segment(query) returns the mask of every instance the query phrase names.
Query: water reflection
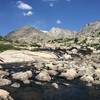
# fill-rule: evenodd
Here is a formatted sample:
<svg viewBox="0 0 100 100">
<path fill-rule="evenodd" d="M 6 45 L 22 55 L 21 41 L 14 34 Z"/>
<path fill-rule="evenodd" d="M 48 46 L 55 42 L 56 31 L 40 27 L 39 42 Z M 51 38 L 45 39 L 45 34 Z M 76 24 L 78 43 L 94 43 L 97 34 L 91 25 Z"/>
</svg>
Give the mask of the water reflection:
<svg viewBox="0 0 100 100">
<path fill-rule="evenodd" d="M 68 82 L 70 83 L 67 83 L 71 85 L 58 84 L 59 86 L 59 88 L 57 89 L 52 86 L 51 83 L 50 83 L 43 85 L 36 85 L 38 84 L 33 83 L 29 85 L 23 85 L 19 88 L 15 88 L 8 86 L 10 87 L 6 86 L 8 87 L 1 87 L 4 89 L 8 90 L 11 94 L 11 95 L 14 99 L 15 100 L 100 100 L 100 87 L 99 85 L 94 87 L 89 87 L 82 83 L 81 81 L 77 80 L 78 81 Z"/>
</svg>

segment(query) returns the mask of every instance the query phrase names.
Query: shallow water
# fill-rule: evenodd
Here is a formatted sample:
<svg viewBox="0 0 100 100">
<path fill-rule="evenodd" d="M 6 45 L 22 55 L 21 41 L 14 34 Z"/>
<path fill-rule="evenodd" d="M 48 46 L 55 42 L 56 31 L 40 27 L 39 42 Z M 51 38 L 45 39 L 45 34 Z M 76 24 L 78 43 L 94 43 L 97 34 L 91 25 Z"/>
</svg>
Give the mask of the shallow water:
<svg viewBox="0 0 100 100">
<path fill-rule="evenodd" d="M 14 88 L 9 86 L 1 87 L 2 88 L 10 92 L 12 97 L 15 99 L 13 100 L 100 100 L 100 87 L 98 87 L 98 89 L 93 88 L 95 87 L 88 87 L 84 85 L 79 85 L 79 83 L 76 84 L 76 82 L 71 82 L 73 83 L 67 86 L 60 84 L 59 83 L 59 88 L 57 89 L 51 86 L 51 83 L 50 83 L 43 85 L 38 85 L 31 83 L 33 84 L 28 85 L 24 85 L 19 88 Z"/>
<path fill-rule="evenodd" d="M 56 78 L 49 83 L 44 83 L 44 85 L 41 85 L 35 84 L 36 79 L 35 81 L 34 78 L 32 83 L 28 85 L 24 85 L 24 84 L 20 82 L 21 86 L 20 88 L 14 88 L 10 86 L 8 86 L 0 87 L 1 88 L 6 90 L 10 92 L 11 96 L 15 99 L 13 100 L 100 100 L 100 85 L 91 86 L 87 86 L 86 83 L 84 83 L 78 79 L 72 81 L 68 81 L 64 79 L 55 77 Z M 20 68 L 15 66 L 14 68 L 10 68 L 10 66 L 14 66 L 12 65 L 8 66 L 4 66 L 6 70 L 7 68 L 9 71 L 13 71 L 14 70 L 15 72 L 25 70 L 27 70 L 27 67 L 26 69 Z M 58 89 L 54 88 L 51 84 L 53 83 L 52 82 L 58 83 L 59 87 Z M 19 67 L 19 64 L 18 65 Z"/>
</svg>

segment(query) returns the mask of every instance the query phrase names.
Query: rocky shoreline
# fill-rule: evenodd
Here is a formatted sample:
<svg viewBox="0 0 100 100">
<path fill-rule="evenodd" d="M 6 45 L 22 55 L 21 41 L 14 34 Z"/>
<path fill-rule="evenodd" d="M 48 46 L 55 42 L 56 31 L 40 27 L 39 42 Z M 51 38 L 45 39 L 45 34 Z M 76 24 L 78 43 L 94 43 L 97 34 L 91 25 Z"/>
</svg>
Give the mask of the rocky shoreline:
<svg viewBox="0 0 100 100">
<path fill-rule="evenodd" d="M 18 63 L 1 63 L 0 66 L 0 88 L 5 90 L 0 90 L 0 98 L 3 98 L 3 100 L 13 100 L 12 97 L 15 100 L 33 100 L 34 97 L 34 100 L 67 100 L 65 99 L 72 100 L 99 100 L 100 96 L 100 50 L 96 50 L 92 48 L 82 48 L 72 47 L 74 48 L 65 49 L 58 49 L 54 52 L 50 52 L 48 53 L 55 54 L 47 58 L 49 59 L 47 60 L 44 59 L 46 57 L 39 55 L 42 53 L 38 53 L 37 59 L 36 60 L 36 56 L 34 61 Z M 5 91 L 6 90 L 10 92 L 11 92 L 11 96 L 7 96 L 10 94 Z M 2 94 L 3 91 L 5 94 L 5 96 L 3 95 Z M 57 57 L 57 59 L 56 59 L 52 57 Z M 30 98 L 28 95 L 31 95 Z M 26 97 L 27 92 L 28 94 Z M 39 59 L 42 58 L 44 58 L 43 59 Z M 13 94 L 12 92 L 13 90 Z M 17 95 L 16 93 L 17 91 Z"/>
</svg>

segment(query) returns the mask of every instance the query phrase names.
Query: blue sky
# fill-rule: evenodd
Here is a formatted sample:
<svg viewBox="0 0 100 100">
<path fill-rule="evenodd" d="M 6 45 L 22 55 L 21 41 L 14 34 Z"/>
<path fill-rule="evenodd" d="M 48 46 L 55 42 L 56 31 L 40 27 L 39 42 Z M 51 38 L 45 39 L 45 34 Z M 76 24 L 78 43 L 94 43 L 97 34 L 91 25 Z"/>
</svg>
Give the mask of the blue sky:
<svg viewBox="0 0 100 100">
<path fill-rule="evenodd" d="M 79 31 L 80 28 L 87 23 L 92 22 L 90 21 L 95 21 L 100 19 L 100 0 L 0 0 L 0 34 L 4 35 L 11 31 L 12 31 L 23 26 L 30 25 L 31 25 L 42 30 L 48 30 L 53 27 L 58 27 L 65 28 L 73 30 Z"/>
</svg>

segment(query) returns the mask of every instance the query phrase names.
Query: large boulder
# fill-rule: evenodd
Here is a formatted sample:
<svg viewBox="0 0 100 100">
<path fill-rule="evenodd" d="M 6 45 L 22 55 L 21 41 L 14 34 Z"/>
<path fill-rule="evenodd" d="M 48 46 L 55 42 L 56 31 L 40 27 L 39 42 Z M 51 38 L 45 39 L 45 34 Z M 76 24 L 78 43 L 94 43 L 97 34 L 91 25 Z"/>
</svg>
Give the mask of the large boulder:
<svg viewBox="0 0 100 100">
<path fill-rule="evenodd" d="M 7 79 L 0 79 L 0 86 L 10 85 L 11 83 L 11 81 Z"/>
<path fill-rule="evenodd" d="M 85 75 L 80 78 L 80 79 L 85 82 L 90 83 L 94 83 L 94 80 L 92 76 L 88 75 Z"/>
<path fill-rule="evenodd" d="M 10 93 L 5 90 L 1 89 L 0 90 L 0 100 L 14 100 L 10 95 Z"/>
<path fill-rule="evenodd" d="M 44 70 L 40 72 L 36 77 L 37 80 L 42 81 L 50 81 L 51 79 L 51 78 L 47 70 Z"/>
<path fill-rule="evenodd" d="M 0 78 L 4 78 L 2 77 L 9 75 L 9 73 L 5 71 L 0 70 Z"/>
<path fill-rule="evenodd" d="M 18 88 L 20 87 L 20 84 L 16 82 L 12 84 L 11 87 Z"/>
<path fill-rule="evenodd" d="M 54 70 L 48 70 L 49 75 L 54 76 L 58 74 L 58 72 Z"/>
<path fill-rule="evenodd" d="M 59 75 L 62 77 L 66 78 L 68 80 L 72 80 L 77 77 L 77 73 L 75 69 L 68 69 L 67 72 L 63 72 Z"/>
<path fill-rule="evenodd" d="M 25 72 L 19 72 L 12 74 L 12 77 L 13 79 L 22 81 L 26 83 L 26 81 L 30 81 L 28 79 L 32 77 L 32 72 L 31 71 L 27 71 Z"/>
</svg>

